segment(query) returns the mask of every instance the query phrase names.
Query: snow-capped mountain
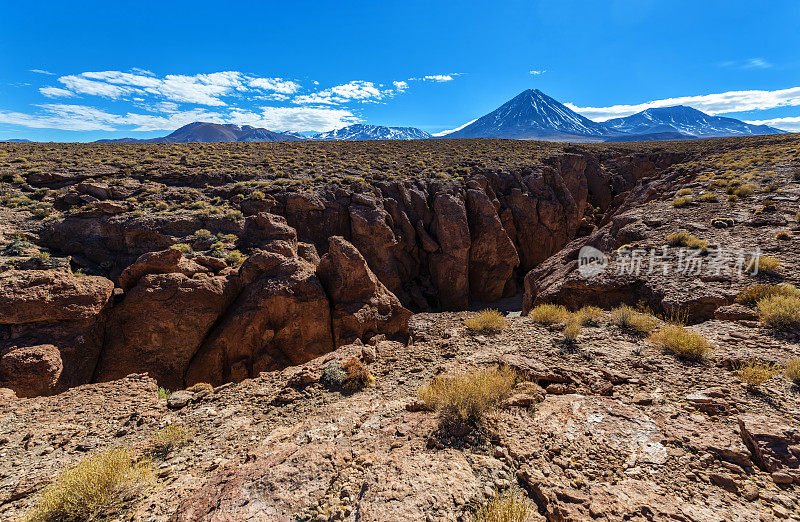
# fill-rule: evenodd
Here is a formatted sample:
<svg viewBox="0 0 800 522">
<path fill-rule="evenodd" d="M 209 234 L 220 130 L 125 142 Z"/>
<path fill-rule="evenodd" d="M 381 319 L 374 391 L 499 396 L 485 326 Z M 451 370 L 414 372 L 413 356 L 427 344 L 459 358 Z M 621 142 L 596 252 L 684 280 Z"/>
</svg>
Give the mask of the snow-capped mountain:
<svg viewBox="0 0 800 522">
<path fill-rule="evenodd" d="M 431 138 L 431 135 L 419 129 L 412 127 L 391 127 L 361 124 L 355 124 L 346 127 L 315 135 L 310 139 L 320 141 L 343 140 L 402 140 L 425 139 Z"/>
<path fill-rule="evenodd" d="M 191 143 L 195 142 L 210 143 L 235 142 L 260 142 L 297 141 L 307 139 L 292 133 L 284 132 L 277 132 L 245 125 L 241 126 L 232 124 L 220 124 L 204 122 L 193 122 L 178 129 L 167 136 L 149 139 L 124 138 L 99 140 L 98 143 L 134 143 L 138 142 L 151 143 Z"/>
<path fill-rule="evenodd" d="M 537 89 L 530 89 L 521 93 L 495 110 L 460 129 L 442 136 L 446 138 L 505 138 L 588 141 L 601 141 L 605 137 L 621 133 L 611 131 L 603 125 L 578 114 Z"/>
<path fill-rule="evenodd" d="M 729 137 L 784 133 L 784 131 L 764 125 L 754 125 L 732 118 L 712 116 L 688 106 L 679 105 L 669 107 L 651 108 L 627 117 L 608 120 L 604 123 L 608 128 L 619 133 L 632 134 L 636 135 L 675 132 L 699 138 Z"/>
</svg>

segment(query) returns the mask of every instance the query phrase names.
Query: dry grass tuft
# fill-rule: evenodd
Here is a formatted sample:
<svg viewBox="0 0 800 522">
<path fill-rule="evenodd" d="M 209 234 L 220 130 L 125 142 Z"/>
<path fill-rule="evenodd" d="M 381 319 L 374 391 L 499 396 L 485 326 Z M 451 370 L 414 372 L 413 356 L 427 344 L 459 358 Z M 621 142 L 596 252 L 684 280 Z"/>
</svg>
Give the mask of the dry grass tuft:
<svg viewBox="0 0 800 522">
<path fill-rule="evenodd" d="M 464 321 L 467 328 L 472 332 L 489 333 L 498 333 L 504 330 L 507 324 L 506 320 L 498 310 L 492 309 L 486 309 L 468 318 Z"/>
<path fill-rule="evenodd" d="M 214 389 L 212 385 L 208 383 L 197 383 L 185 390 L 192 393 L 204 392 L 213 393 Z"/>
<path fill-rule="evenodd" d="M 182 424 L 175 423 L 167 426 L 161 429 L 154 434 L 151 441 L 153 449 L 153 453 L 159 455 L 167 455 L 172 451 L 187 445 L 190 434 L 188 429 Z"/>
<path fill-rule="evenodd" d="M 649 313 L 639 311 L 626 305 L 611 310 L 611 321 L 619 327 L 636 333 L 642 335 L 650 333 L 658 327 L 659 323 L 658 319 Z"/>
<path fill-rule="evenodd" d="M 496 495 L 490 499 L 474 512 L 472 518 L 473 522 L 530 522 L 536 510 L 532 503 L 525 496 L 519 488 L 510 488 L 505 491 Z"/>
<path fill-rule="evenodd" d="M 540 304 L 533 308 L 529 313 L 529 317 L 535 322 L 543 324 L 552 324 L 565 322 L 569 315 L 569 313 L 565 307 L 561 305 L 551 304 Z"/>
<path fill-rule="evenodd" d="M 739 368 L 736 373 L 740 380 L 751 387 L 756 387 L 763 384 L 776 375 L 780 373 L 780 369 L 772 364 L 755 361 L 750 361 Z"/>
<path fill-rule="evenodd" d="M 434 411 L 438 411 L 447 420 L 477 423 L 481 420 L 484 414 L 509 395 L 518 378 L 515 370 L 505 367 L 499 368 L 483 369 L 463 374 L 436 377 L 427 384 L 420 388 L 418 395 L 427 408 Z"/>
<path fill-rule="evenodd" d="M 765 298 L 775 295 L 791 296 L 800 297 L 800 291 L 794 286 L 786 283 L 777 285 L 765 284 L 760 284 L 752 285 L 741 291 L 736 297 L 736 301 L 741 304 L 754 305 L 759 301 Z"/>
<path fill-rule="evenodd" d="M 596 324 L 604 314 L 604 309 L 594 306 L 587 305 L 581 308 L 573 314 L 579 323 L 581 325 L 592 324 Z"/>
<path fill-rule="evenodd" d="M 27 522 L 74 522 L 100 519 L 109 512 L 119 509 L 125 501 L 139 495 L 153 480 L 153 472 L 148 463 L 136 462 L 130 449 L 120 448 L 105 451 L 86 458 L 73 467 L 64 471 L 45 489 L 34 510 L 27 518 Z"/>
<path fill-rule="evenodd" d="M 786 377 L 790 380 L 794 382 L 798 386 L 800 386 L 800 358 L 792 358 L 787 361 L 784 372 Z"/>
<path fill-rule="evenodd" d="M 707 355 L 711 348 L 707 340 L 701 335 L 682 326 L 671 324 L 667 324 L 651 335 L 649 340 L 657 346 L 672 354 L 685 359 L 695 361 L 700 361 Z"/>
<path fill-rule="evenodd" d="M 582 331 L 582 326 L 580 321 L 577 317 L 573 315 L 567 322 L 563 330 L 564 337 L 567 342 L 572 343 L 576 342 L 578 337 Z"/>
<path fill-rule="evenodd" d="M 666 239 L 669 246 L 685 246 L 690 248 L 699 249 L 704 251 L 708 249 L 708 243 L 706 240 L 702 240 L 686 232 L 678 232 L 666 236 Z"/>
<path fill-rule="evenodd" d="M 682 208 L 690 206 L 693 202 L 692 196 L 680 196 L 673 199 L 671 204 L 675 208 Z"/>
<path fill-rule="evenodd" d="M 773 295 L 757 301 L 757 305 L 760 321 L 766 325 L 777 329 L 786 330 L 797 329 L 800 325 L 800 298 L 796 295 Z"/>
<path fill-rule="evenodd" d="M 782 264 L 780 260 L 774 257 L 768 256 L 760 256 L 760 257 L 753 259 L 748 266 L 748 271 L 770 275 L 779 275 Z"/>
</svg>

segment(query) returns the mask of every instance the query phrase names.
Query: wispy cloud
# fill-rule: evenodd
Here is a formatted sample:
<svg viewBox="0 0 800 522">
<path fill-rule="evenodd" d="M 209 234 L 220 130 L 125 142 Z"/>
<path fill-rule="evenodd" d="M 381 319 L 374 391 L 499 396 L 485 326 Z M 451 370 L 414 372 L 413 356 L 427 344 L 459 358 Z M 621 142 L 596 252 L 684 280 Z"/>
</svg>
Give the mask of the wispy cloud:
<svg viewBox="0 0 800 522">
<path fill-rule="evenodd" d="M 529 74 L 534 75 L 539 75 L 543 74 L 547 72 L 546 70 L 531 70 L 530 69 Z"/>
<path fill-rule="evenodd" d="M 30 69 L 29 72 L 46 75 L 52 75 L 55 74 L 46 70 L 40 69 Z"/>
<path fill-rule="evenodd" d="M 740 69 L 764 69 L 772 67 L 772 64 L 762 58 L 748 58 L 750 59 L 735 61 L 726 61 L 719 64 L 720 67 Z"/>
<path fill-rule="evenodd" d="M 72 92 L 68 90 L 55 87 L 43 87 L 39 89 L 40 93 L 47 97 L 51 98 L 62 97 L 75 97 L 76 95 Z"/>
<path fill-rule="evenodd" d="M 766 125 L 784 130 L 795 132 L 800 132 L 800 117 L 785 117 L 781 118 L 777 118 L 761 120 L 755 120 L 747 121 L 747 123 L 758 125 Z"/>
<path fill-rule="evenodd" d="M 380 100 L 395 93 L 395 91 L 390 90 L 382 90 L 372 82 L 357 80 L 308 94 L 295 96 L 292 101 L 296 104 L 315 104 L 332 105 L 346 103 L 352 101 L 359 101 L 363 102 Z"/>
<path fill-rule="evenodd" d="M 800 86 L 791 88 L 771 91 L 762 90 L 732 91 L 712 94 L 661 99 L 633 105 L 616 105 L 605 107 L 580 107 L 570 103 L 564 104 L 569 108 L 595 121 L 604 121 L 612 118 L 628 116 L 649 108 L 679 105 L 688 105 L 712 115 L 728 113 L 770 109 L 778 107 L 791 106 L 800 106 Z"/>
</svg>

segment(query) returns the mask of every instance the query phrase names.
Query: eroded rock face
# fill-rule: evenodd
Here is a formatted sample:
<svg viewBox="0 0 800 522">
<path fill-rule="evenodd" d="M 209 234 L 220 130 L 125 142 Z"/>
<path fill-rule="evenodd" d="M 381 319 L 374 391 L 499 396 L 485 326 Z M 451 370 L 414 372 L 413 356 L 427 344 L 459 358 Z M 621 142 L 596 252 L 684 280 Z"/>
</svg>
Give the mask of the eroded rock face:
<svg viewBox="0 0 800 522">
<path fill-rule="evenodd" d="M 58 348 L 52 345 L 39 345 L 35 346 L 11 347 L 6 349 L 0 356 L 0 381 L 7 387 L 15 391 L 19 397 L 29 397 L 41 395 L 50 395 L 56 391 L 63 368 L 63 362 Z"/>
<path fill-rule="evenodd" d="M 125 294 L 123 301 L 113 309 L 106 325 L 106 338 L 102 356 L 96 372 L 96 379 L 104 381 L 120 378 L 132 373 L 148 373 L 158 381 L 160 385 L 173 390 L 183 387 L 185 373 L 190 361 L 212 327 L 235 298 L 236 288 L 230 278 L 223 276 L 192 278 L 180 273 L 149 274 L 140 278 L 135 286 Z"/>
<path fill-rule="evenodd" d="M 229 381 L 238 381 L 265 371 L 304 362 L 333 349 L 329 304 L 323 288 L 314 271 L 315 267 L 298 256 L 287 257 L 275 252 L 257 251 L 240 269 L 238 283 L 242 290 L 192 359 L 186 372 L 186 385 L 202 382 L 217 384 Z"/>
<path fill-rule="evenodd" d="M 341 237 L 335 236 L 329 239 L 328 253 L 321 259 L 317 272 L 331 300 L 334 343 L 338 346 L 349 343 L 357 339 L 367 340 L 374 335 L 383 334 L 390 338 L 408 338 L 408 323 L 411 312 L 404 308 L 397 297 L 388 290 L 371 271 L 358 249 Z"/>
<path fill-rule="evenodd" d="M 166 250 L 144 254 L 137 259 L 134 263 L 121 272 L 119 279 L 119 286 L 126 291 L 131 289 L 138 281 L 143 276 L 149 274 L 161 274 L 180 273 L 189 276 L 199 273 L 204 273 L 208 271 L 205 267 L 190 259 L 185 258 L 179 250 L 175 249 L 166 249 Z"/>
</svg>

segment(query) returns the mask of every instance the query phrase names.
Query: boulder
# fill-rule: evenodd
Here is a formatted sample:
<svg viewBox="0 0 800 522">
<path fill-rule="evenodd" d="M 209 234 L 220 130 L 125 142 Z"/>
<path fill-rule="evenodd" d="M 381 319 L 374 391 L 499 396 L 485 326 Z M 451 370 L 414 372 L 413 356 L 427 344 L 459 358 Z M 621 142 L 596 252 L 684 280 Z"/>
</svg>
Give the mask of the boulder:
<svg viewBox="0 0 800 522">
<path fill-rule="evenodd" d="M 435 217 L 431 228 L 441 250 L 429 256 L 429 268 L 432 280 L 439 293 L 440 307 L 445 310 L 465 310 L 469 304 L 469 252 L 471 241 L 464 201 L 456 195 L 441 192 L 435 195 L 433 206 Z"/>
<path fill-rule="evenodd" d="M 0 355 L 0 386 L 12 389 L 19 397 L 30 397 L 42 395 L 49 395 L 55 392 L 62 372 L 64 368 L 59 349 L 52 345 L 38 345 L 34 346 L 13 347 L 5 349 Z"/>
<path fill-rule="evenodd" d="M 800 457 L 791 450 L 800 446 L 800 427 L 791 425 L 783 419 L 758 415 L 743 415 L 738 418 L 741 438 L 751 453 L 753 462 L 765 472 L 788 472 L 792 475 L 796 474 L 800 478 Z"/>
<path fill-rule="evenodd" d="M 159 274 L 180 273 L 189 276 L 199 273 L 209 272 L 206 267 L 192 260 L 185 258 L 180 250 L 170 248 L 165 250 L 143 254 L 131 265 L 121 272 L 119 279 L 119 286 L 126 291 L 134 287 L 140 278 L 148 274 Z"/>
<path fill-rule="evenodd" d="M 364 258 L 356 248 L 342 237 L 334 236 L 329 239 L 328 252 L 322 258 L 317 269 L 317 273 L 331 300 L 334 343 L 338 346 L 360 339 L 365 341 L 374 335 L 384 334 L 388 337 L 405 338 L 409 335 L 408 322 L 412 314 L 402 306 L 398 298 L 382 284 L 368 266 Z"/>
<path fill-rule="evenodd" d="M 100 313 L 109 302 L 114 287 L 112 282 L 104 277 L 94 276 L 77 277 L 68 271 L 42 270 L 11 270 L 0 275 L 0 324 L 17 324 L 77 320 L 90 318 Z"/>
</svg>

